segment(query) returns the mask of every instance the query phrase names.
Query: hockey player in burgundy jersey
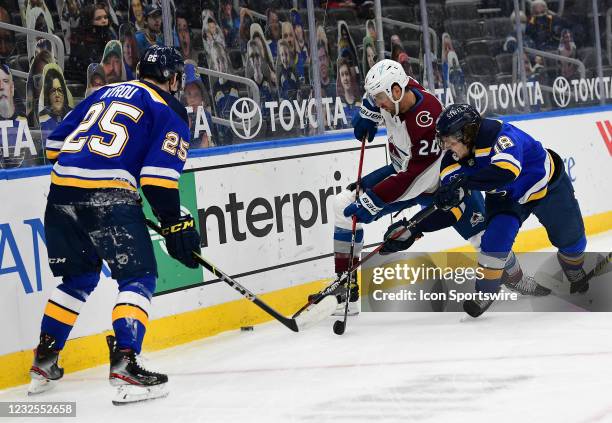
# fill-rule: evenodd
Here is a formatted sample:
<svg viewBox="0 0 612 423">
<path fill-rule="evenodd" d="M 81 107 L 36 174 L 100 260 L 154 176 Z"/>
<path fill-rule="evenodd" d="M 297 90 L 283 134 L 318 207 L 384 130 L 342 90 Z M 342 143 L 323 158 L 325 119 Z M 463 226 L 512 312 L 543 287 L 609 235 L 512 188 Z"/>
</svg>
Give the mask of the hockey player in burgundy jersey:
<svg viewBox="0 0 612 423">
<path fill-rule="evenodd" d="M 438 187 L 441 151 L 436 140 L 435 123 L 443 108 L 439 100 L 413 79 L 407 76 L 400 64 L 391 60 L 382 60 L 371 68 L 365 79 L 365 94 L 360 112 L 353 117 L 356 138 L 373 140 L 379 124 L 384 123 L 387 129 L 389 155 L 392 163 L 362 177 L 359 199 L 355 201 L 354 183 L 335 197 L 334 208 L 335 212 L 334 245 L 335 271 L 340 278 L 358 258 L 363 244 L 363 225 L 378 219 L 383 216 L 416 205 L 426 207 L 432 203 L 432 195 Z M 437 210 L 431 218 L 427 219 L 428 225 L 408 233 L 403 242 L 411 243 L 425 232 L 429 232 L 453 225 L 464 239 L 470 239 L 478 246 L 478 234 L 484 230 L 483 197 L 479 192 L 475 192 L 460 205 L 447 211 Z M 357 217 L 356 243 L 352 262 L 350 258 L 351 225 L 353 214 Z M 350 314 L 356 314 L 358 309 L 358 285 L 351 287 Z"/>
</svg>

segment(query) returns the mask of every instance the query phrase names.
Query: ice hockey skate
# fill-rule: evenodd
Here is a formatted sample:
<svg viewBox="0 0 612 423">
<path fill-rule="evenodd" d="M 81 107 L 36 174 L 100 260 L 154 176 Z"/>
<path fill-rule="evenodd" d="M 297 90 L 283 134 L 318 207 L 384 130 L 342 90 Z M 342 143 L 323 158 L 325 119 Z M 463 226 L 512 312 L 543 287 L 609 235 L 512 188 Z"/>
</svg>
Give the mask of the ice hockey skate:
<svg viewBox="0 0 612 423">
<path fill-rule="evenodd" d="M 357 281 L 356 271 L 351 278 L 348 311 L 347 316 L 355 316 L 360 313 L 359 288 Z M 338 288 L 336 296 L 338 304 L 336 309 L 332 315 L 335 316 L 343 316 L 346 303 L 346 286 L 348 275 L 346 273 L 338 277 L 346 279 Z"/>
<path fill-rule="evenodd" d="M 63 376 L 64 372 L 63 368 L 57 365 L 59 353 L 54 347 L 57 341 L 51 336 L 43 333 L 40 337 L 40 342 L 34 353 L 34 360 L 30 371 L 31 381 L 28 388 L 28 395 L 35 395 L 52 389 Z"/>
<path fill-rule="evenodd" d="M 106 337 L 110 355 L 110 368 L 109 381 L 112 386 L 117 387 L 117 391 L 115 396 L 112 401 L 114 405 L 122 405 L 165 397 L 168 395 L 166 384 L 168 380 L 167 375 L 161 373 L 153 372 L 144 368 L 141 356 L 132 350 L 122 350 L 117 347 L 116 341 L 114 336 L 110 335 Z"/>
<path fill-rule="evenodd" d="M 523 295 L 532 296 L 546 296 L 552 293 L 550 289 L 539 284 L 537 282 L 533 277 L 524 275 L 522 269 L 519 269 L 515 274 L 511 276 L 504 270 L 502 277 L 502 284 L 509 290 Z"/>
</svg>

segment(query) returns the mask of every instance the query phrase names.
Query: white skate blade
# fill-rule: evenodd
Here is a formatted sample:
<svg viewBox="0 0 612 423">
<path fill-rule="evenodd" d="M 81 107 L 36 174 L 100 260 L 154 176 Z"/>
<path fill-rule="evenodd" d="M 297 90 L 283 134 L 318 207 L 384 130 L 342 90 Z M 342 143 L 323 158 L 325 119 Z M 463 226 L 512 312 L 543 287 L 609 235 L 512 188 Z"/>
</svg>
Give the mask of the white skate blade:
<svg viewBox="0 0 612 423">
<path fill-rule="evenodd" d="M 357 316 L 360 312 L 360 305 L 359 301 L 355 302 L 349 302 L 349 306 L 347 314 L 347 316 Z M 338 304 L 335 310 L 332 315 L 333 316 L 339 316 L 343 317 L 345 308 L 345 302 Z"/>
<path fill-rule="evenodd" d="M 147 387 L 134 385 L 122 385 L 117 388 L 116 394 L 112 401 L 113 405 L 123 405 L 166 397 L 169 393 L 166 387 L 166 384 L 156 385 Z"/>
<path fill-rule="evenodd" d="M 329 317 L 333 313 L 337 306 L 337 301 L 335 295 L 328 295 L 319 302 L 311 305 L 304 310 L 300 315 L 295 318 L 296 323 L 300 331 L 313 326 Z"/>
<path fill-rule="evenodd" d="M 28 396 L 35 395 L 48 391 L 55 387 L 60 380 L 53 380 L 47 379 L 39 375 L 32 376 L 30 384 L 29 383 L 27 394 Z"/>
</svg>

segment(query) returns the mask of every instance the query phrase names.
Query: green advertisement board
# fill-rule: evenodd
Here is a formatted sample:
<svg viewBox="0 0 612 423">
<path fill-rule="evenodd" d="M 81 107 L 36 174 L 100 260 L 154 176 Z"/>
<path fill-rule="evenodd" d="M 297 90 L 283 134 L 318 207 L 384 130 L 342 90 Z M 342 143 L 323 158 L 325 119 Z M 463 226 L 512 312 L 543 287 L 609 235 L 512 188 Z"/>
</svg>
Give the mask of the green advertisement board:
<svg viewBox="0 0 612 423">
<path fill-rule="evenodd" d="M 204 277 L 203 272 L 203 268 L 190 269 L 172 258 L 167 254 L 163 237 L 150 229 L 158 270 L 158 277 L 156 289 L 156 294 L 179 289 L 202 282 Z M 182 175 L 179 181 L 179 187 L 181 203 L 181 209 L 183 214 L 188 213 L 196 218 L 196 226 L 199 230 L 197 215 L 197 204 L 195 184 L 195 173 L 189 172 Z M 144 199 L 143 204 L 143 209 L 147 218 L 157 222 L 145 197 L 141 194 Z"/>
</svg>

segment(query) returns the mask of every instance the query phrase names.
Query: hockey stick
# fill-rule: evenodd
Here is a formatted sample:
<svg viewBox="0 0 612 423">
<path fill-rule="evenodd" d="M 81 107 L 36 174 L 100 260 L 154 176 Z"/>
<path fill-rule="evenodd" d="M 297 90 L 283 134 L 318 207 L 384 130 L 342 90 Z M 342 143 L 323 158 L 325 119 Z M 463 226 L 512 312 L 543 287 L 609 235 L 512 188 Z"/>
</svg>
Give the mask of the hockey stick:
<svg viewBox="0 0 612 423">
<path fill-rule="evenodd" d="M 330 315 L 337 306 L 337 302 L 335 299 L 318 303 L 316 307 L 311 308 L 308 313 L 303 316 L 298 320 L 297 318 L 288 318 L 282 315 L 262 300 L 249 290 L 204 258 L 198 252 L 192 251 L 193 256 L 198 263 L 237 291 L 248 300 L 252 302 L 271 316 L 291 330 L 296 332 L 314 324 Z M 145 219 L 147 225 L 152 229 L 161 235 L 161 228 L 149 219 Z"/>
<path fill-rule="evenodd" d="M 612 252 L 609 252 L 606 256 L 601 259 L 589 273 L 585 275 L 583 279 L 571 284 L 570 293 L 579 292 L 583 287 L 587 286 L 588 291 L 588 285 L 587 285 L 592 278 L 601 274 L 604 269 L 612 258 Z"/>
<path fill-rule="evenodd" d="M 386 245 L 387 241 L 398 238 L 403 234 L 426 218 L 436 210 L 435 205 L 431 205 L 422 211 L 418 218 L 414 218 L 409 220 L 404 228 L 396 233 L 388 239 L 378 244 L 375 249 L 370 252 L 362 259 L 351 266 L 348 271 L 344 272 L 343 275 L 352 273 L 378 253 Z M 331 284 L 322 290 L 315 294 L 310 295 L 307 303 L 300 308 L 293 316 L 293 319 L 297 317 L 307 308 L 333 293 L 341 285 L 347 280 L 341 276 L 338 278 Z"/>
<path fill-rule="evenodd" d="M 346 285 L 346 295 L 343 319 L 342 321 L 338 320 L 334 322 L 333 330 L 335 334 L 342 335 L 345 331 L 348 313 L 350 292 L 353 273 L 348 273 L 348 277 Z M 360 155 L 358 169 L 357 179 L 355 189 L 355 201 L 358 201 L 360 188 L 366 139 L 367 135 L 362 138 L 361 143 Z M 352 218 L 351 241 L 349 253 L 349 263 L 353 263 L 356 238 L 356 232 L 357 218 L 354 214 Z"/>
</svg>

